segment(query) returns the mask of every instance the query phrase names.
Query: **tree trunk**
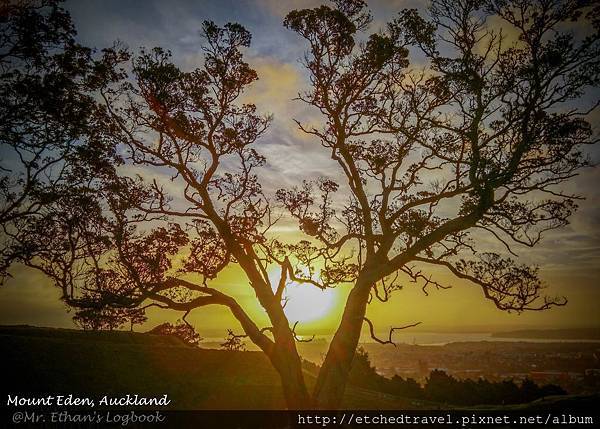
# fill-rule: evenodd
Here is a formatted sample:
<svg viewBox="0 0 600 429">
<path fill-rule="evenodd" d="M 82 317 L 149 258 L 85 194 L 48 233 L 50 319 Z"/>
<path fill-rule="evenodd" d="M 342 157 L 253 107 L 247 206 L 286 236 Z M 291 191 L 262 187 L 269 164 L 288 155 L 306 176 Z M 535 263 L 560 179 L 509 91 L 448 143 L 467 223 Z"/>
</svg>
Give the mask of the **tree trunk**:
<svg viewBox="0 0 600 429">
<path fill-rule="evenodd" d="M 311 408 L 311 402 L 305 382 L 302 370 L 301 361 L 294 342 L 291 344 L 279 345 L 275 350 L 271 360 L 280 377 L 287 409 L 307 409 Z"/>
<path fill-rule="evenodd" d="M 314 407 L 322 409 L 338 409 L 341 404 L 347 380 L 358 343 L 365 315 L 369 295 L 372 283 L 367 276 L 361 276 L 357 281 L 348 298 L 340 325 L 331 343 L 324 362 L 320 370 L 313 395 Z"/>
</svg>

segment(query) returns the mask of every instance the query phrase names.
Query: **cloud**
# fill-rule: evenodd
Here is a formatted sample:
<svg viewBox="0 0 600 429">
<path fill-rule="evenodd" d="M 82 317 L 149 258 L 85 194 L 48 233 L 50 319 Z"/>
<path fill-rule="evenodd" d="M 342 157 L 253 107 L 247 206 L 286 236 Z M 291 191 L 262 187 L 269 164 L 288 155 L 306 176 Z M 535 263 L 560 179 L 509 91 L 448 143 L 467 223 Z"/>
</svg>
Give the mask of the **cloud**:
<svg viewBox="0 0 600 429">
<path fill-rule="evenodd" d="M 271 57 L 256 57 L 248 59 L 249 64 L 255 69 L 260 79 L 252 85 L 246 92 L 244 96 L 244 101 L 255 103 L 259 109 L 266 111 L 270 111 L 275 113 L 288 111 L 293 109 L 292 103 L 292 99 L 296 97 L 304 81 L 297 67 L 293 64 L 282 62 L 275 58 Z"/>
<path fill-rule="evenodd" d="M 257 3 L 263 8 L 273 15 L 280 17 L 284 17 L 291 11 L 297 9 L 305 9 L 317 7 L 323 4 L 328 4 L 329 2 L 322 0 L 290 0 L 286 1 L 276 0 L 257 0 Z"/>
</svg>

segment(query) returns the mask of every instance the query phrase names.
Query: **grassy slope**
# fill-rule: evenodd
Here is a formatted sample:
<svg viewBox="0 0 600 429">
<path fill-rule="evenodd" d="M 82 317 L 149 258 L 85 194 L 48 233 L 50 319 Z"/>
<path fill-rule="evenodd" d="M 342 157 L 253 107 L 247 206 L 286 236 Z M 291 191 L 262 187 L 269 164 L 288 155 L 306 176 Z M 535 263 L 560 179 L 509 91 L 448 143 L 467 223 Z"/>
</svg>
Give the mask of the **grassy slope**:
<svg viewBox="0 0 600 429">
<path fill-rule="evenodd" d="M 22 327 L 0 327 L 0 341 L 3 359 L 7 374 L 2 383 L 2 393 L 76 394 L 95 397 L 103 395 L 136 394 L 147 396 L 160 396 L 167 393 L 176 409 L 264 409 L 283 408 L 284 404 L 277 375 L 261 352 L 237 352 L 191 348 L 174 338 L 127 332 L 89 332 L 61 329 Z M 398 409 L 410 409 L 424 407 L 421 402 L 363 390 L 349 388 L 345 403 L 347 408 Z M 307 374 L 308 385 L 314 384 L 314 376 Z"/>
</svg>

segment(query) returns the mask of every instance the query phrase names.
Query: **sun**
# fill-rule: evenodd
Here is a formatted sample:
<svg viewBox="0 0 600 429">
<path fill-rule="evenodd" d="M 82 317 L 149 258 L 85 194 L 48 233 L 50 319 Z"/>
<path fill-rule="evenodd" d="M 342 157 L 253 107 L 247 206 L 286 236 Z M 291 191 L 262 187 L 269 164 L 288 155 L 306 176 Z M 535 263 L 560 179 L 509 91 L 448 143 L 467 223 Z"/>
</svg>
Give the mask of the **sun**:
<svg viewBox="0 0 600 429">
<path fill-rule="evenodd" d="M 286 300 L 284 310 L 284 312 L 291 323 L 300 322 L 300 323 L 318 320 L 323 318 L 329 314 L 334 306 L 336 299 L 336 294 L 333 289 L 327 288 L 323 290 L 313 285 L 290 282 L 287 287 L 283 296 Z M 279 278 L 279 273 L 277 272 L 270 275 L 273 285 L 278 283 L 272 280 Z"/>
<path fill-rule="evenodd" d="M 327 316 L 333 307 L 335 300 L 335 292 L 330 288 L 322 290 L 312 285 L 305 284 L 292 283 L 288 285 L 284 296 L 288 299 L 283 310 L 290 321 L 295 323 L 297 321 L 302 322 L 313 321 Z"/>
</svg>

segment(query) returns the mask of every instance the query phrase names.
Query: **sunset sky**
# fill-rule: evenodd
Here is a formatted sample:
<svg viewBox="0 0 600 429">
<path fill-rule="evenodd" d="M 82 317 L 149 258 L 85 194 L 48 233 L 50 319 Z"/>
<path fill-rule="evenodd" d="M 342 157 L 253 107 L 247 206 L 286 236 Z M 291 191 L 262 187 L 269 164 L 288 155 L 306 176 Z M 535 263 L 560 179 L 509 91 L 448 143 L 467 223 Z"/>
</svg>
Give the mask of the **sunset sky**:
<svg viewBox="0 0 600 429">
<path fill-rule="evenodd" d="M 260 111 L 273 113 L 274 120 L 268 132 L 257 145 L 257 149 L 267 157 L 268 165 L 260 171 L 259 176 L 268 195 L 281 187 L 293 187 L 306 178 L 337 174 L 336 167 L 318 141 L 299 133 L 292 118 L 310 122 L 316 114 L 292 98 L 307 85 L 307 79 L 300 63 L 305 47 L 299 37 L 282 26 L 283 17 L 291 9 L 321 4 L 314 0 L 281 1 L 277 0 L 161 1 L 100 1 L 75 0 L 65 3 L 71 13 L 83 44 L 100 48 L 112 45 L 117 39 L 134 51 L 141 47 L 161 46 L 172 51 L 174 61 L 187 72 L 201 63 L 199 27 L 206 18 L 220 24 L 232 21 L 241 23 L 252 33 L 253 41 L 244 58 L 258 71 L 259 79 L 245 95 L 245 100 L 255 103 Z M 548 295 L 566 295 L 569 300 L 568 306 L 541 312 L 509 314 L 497 310 L 491 302 L 486 301 L 478 287 L 452 278 L 443 272 L 437 272 L 437 279 L 454 287 L 448 290 L 430 290 L 427 297 L 419 287 L 409 283 L 386 304 L 372 304 L 367 313 L 381 332 L 391 326 L 422 322 L 418 330 L 495 330 L 536 327 L 600 326 L 600 168 L 586 170 L 563 189 L 587 196 L 567 227 L 548 233 L 544 241 L 534 249 L 514 247 L 522 262 L 539 264 L 543 279 L 549 284 Z M 41 274 L 22 267 L 15 267 L 12 279 L 0 289 L 0 323 L 64 327 L 72 327 L 71 316 L 58 299 L 59 294 Z M 348 285 L 332 290 L 292 291 L 288 310 L 291 321 L 300 320 L 299 331 L 304 334 L 332 332 L 337 324 Z M 213 284 L 235 295 L 263 325 L 267 323 L 243 275 L 234 267 L 222 273 Z M 238 325 L 222 306 L 196 309 L 188 319 L 204 337 Z M 373 29 L 379 27 L 404 7 L 422 7 L 420 2 L 401 0 L 370 0 L 369 4 L 374 16 Z M 176 320 L 178 313 L 151 312 L 148 328 L 164 320 Z M 284 223 L 274 232 L 287 240 L 299 237 L 295 227 Z M 591 118 L 597 132 L 600 115 L 597 109 Z M 600 149 L 590 151 L 594 162 L 600 161 Z M 598 92 L 585 96 L 588 100 L 598 96 Z M 490 242 L 491 250 L 500 250 Z"/>
</svg>

